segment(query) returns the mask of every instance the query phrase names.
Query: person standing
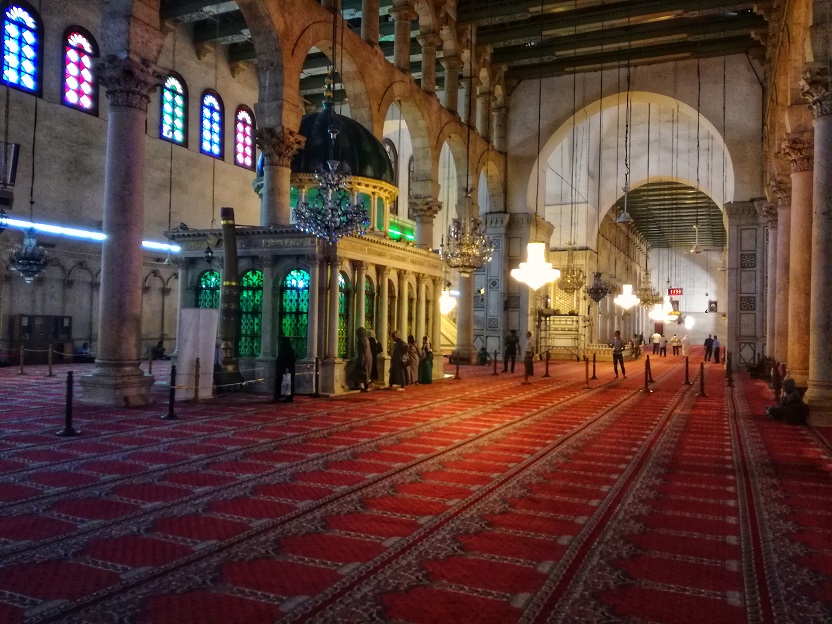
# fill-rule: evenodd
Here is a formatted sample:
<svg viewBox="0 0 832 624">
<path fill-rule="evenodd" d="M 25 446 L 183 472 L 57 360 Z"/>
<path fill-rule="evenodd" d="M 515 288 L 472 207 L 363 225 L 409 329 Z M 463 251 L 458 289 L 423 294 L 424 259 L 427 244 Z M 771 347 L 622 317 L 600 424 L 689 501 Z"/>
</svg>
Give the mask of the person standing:
<svg viewBox="0 0 832 624">
<path fill-rule="evenodd" d="M 420 353 L 419 367 L 418 372 L 418 382 L 421 384 L 432 384 L 433 355 L 430 343 L 427 336 L 424 336 L 422 342 Z"/>
<path fill-rule="evenodd" d="M 612 348 L 612 354 L 615 377 L 618 378 L 618 367 L 620 363 L 621 373 L 624 379 L 626 379 L 625 366 L 623 357 L 624 343 L 621 337 L 620 331 L 616 330 L 614 333 L 614 338 L 611 344 Z"/>
<path fill-rule="evenodd" d="M 419 364 L 420 357 L 419 350 L 413 335 L 408 335 L 408 350 L 409 372 L 409 384 L 418 384 Z"/>
<path fill-rule="evenodd" d="M 685 335 L 681 340 L 681 352 L 683 356 L 688 356 L 689 354 L 689 340 L 687 335 Z"/>
<path fill-rule="evenodd" d="M 399 385 L 398 390 L 403 391 L 408 382 L 409 361 L 408 352 L 408 345 L 401 338 L 397 331 L 392 332 L 393 345 L 391 356 L 389 380 L 389 388 L 392 389 L 394 385 Z"/>
<path fill-rule="evenodd" d="M 720 358 L 720 354 L 721 346 L 715 334 L 712 341 L 712 347 L 713 361 L 717 363 L 721 362 Z"/>
<path fill-rule="evenodd" d="M 280 394 L 280 390 L 284 374 L 289 374 L 291 380 L 290 393 L 284 398 L 284 402 L 293 402 L 295 390 L 296 354 L 288 336 L 279 338 L 278 353 L 276 361 L 274 397 L 274 401 L 277 401 Z"/>
<path fill-rule="evenodd" d="M 661 357 L 666 357 L 667 351 L 667 340 L 663 334 L 660 336 L 659 349 L 659 353 Z"/>
<path fill-rule="evenodd" d="M 681 346 L 681 341 L 675 333 L 671 338 L 670 343 L 672 348 L 672 352 L 674 356 L 679 355 L 679 351 Z"/>
<path fill-rule="evenodd" d="M 530 377 L 534 375 L 534 360 L 535 350 L 532 332 L 527 331 L 526 336 L 526 341 L 524 349 L 524 358 L 525 372 L 526 376 Z"/>
<path fill-rule="evenodd" d="M 504 357 L 504 368 L 502 372 L 504 373 L 508 372 L 508 365 L 510 360 L 511 366 L 511 373 L 515 373 L 515 363 L 519 345 L 519 338 L 517 335 L 517 330 L 511 329 L 505 340 Z"/>
<path fill-rule="evenodd" d="M 658 356 L 659 352 L 659 347 L 662 336 L 657 330 L 651 337 L 651 341 L 653 346 L 653 354 Z"/>
<path fill-rule="evenodd" d="M 360 388 L 362 392 L 368 392 L 371 378 L 373 358 L 374 358 L 367 334 L 367 330 L 363 327 L 359 327 L 356 331 L 356 359 L 354 377 L 355 384 Z"/>
<path fill-rule="evenodd" d="M 367 330 L 368 342 L 369 342 L 372 354 L 371 377 L 371 381 L 378 381 L 378 365 L 377 358 L 382 349 L 381 344 L 376 340 L 374 330 Z"/>
<path fill-rule="evenodd" d="M 705 361 L 710 361 L 712 354 L 713 343 L 714 341 L 710 333 L 704 342 L 705 355 L 704 357 Z"/>
</svg>

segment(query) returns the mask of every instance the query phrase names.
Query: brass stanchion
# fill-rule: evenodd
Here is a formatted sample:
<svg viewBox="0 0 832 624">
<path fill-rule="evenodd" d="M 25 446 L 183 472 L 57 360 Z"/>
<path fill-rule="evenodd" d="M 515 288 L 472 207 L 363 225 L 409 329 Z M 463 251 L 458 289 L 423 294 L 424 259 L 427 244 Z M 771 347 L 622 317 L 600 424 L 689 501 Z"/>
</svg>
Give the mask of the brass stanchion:
<svg viewBox="0 0 832 624">
<path fill-rule="evenodd" d="M 705 393 L 705 367 L 704 362 L 700 362 L 700 375 L 699 380 L 700 378 L 699 391 L 698 396 L 707 397 Z"/>
<path fill-rule="evenodd" d="M 685 356 L 685 381 L 683 385 L 692 385 L 692 382 L 690 382 L 689 377 L 689 356 Z"/>
<path fill-rule="evenodd" d="M 76 430 L 72 425 L 73 405 L 73 371 L 68 371 L 67 376 L 66 401 L 65 418 L 65 424 L 63 429 L 56 433 L 57 436 L 64 437 L 70 437 L 79 435 L 80 431 Z"/>
<path fill-rule="evenodd" d="M 652 367 L 649 356 L 648 354 L 646 361 L 646 363 L 648 374 L 648 379 L 650 383 L 654 383 L 654 380 L 652 376 Z"/>
<path fill-rule="evenodd" d="M 455 380 L 460 380 L 461 378 L 459 374 L 459 359 L 457 356 L 456 361 L 456 367 L 455 376 L 452 378 Z"/>
<path fill-rule="evenodd" d="M 195 371 L 194 375 L 195 381 L 195 386 L 193 402 L 198 402 L 200 398 L 200 369 L 201 367 L 199 358 L 196 358 L 195 365 Z"/>
<path fill-rule="evenodd" d="M 550 377 L 549 370 L 550 357 L 550 353 L 547 348 L 546 354 L 545 367 L 545 372 L 543 376 L 544 377 Z"/>
<path fill-rule="evenodd" d="M 597 380 L 598 379 L 596 375 L 596 354 L 597 353 L 593 352 L 592 365 L 592 375 L 591 379 L 593 380 Z"/>
<path fill-rule="evenodd" d="M 650 375 L 649 372 L 650 368 L 649 357 L 645 360 L 644 377 L 644 393 L 651 393 L 652 391 L 649 387 L 649 379 Z"/>
<path fill-rule="evenodd" d="M 46 376 L 51 377 L 55 376 L 53 372 L 53 349 L 51 345 L 49 345 L 48 352 L 48 372 Z"/>
<path fill-rule="evenodd" d="M 320 372 L 319 359 L 316 355 L 314 362 L 315 369 L 314 376 L 314 390 L 313 397 L 317 398 L 320 397 Z"/>
<path fill-rule="evenodd" d="M 20 375 L 24 374 L 24 347 L 21 342 L 19 349 L 19 361 L 18 374 Z"/>
<path fill-rule="evenodd" d="M 585 365 L 585 382 L 587 387 L 590 387 L 589 365 L 589 361 L 587 357 L 584 357 Z"/>
<path fill-rule="evenodd" d="M 169 385 L 168 408 L 167 414 L 162 416 L 161 419 L 168 420 L 178 419 L 174 412 L 176 381 L 176 365 L 172 365 L 171 368 Z"/>
<path fill-rule="evenodd" d="M 494 367 L 493 376 L 498 376 L 499 374 L 497 370 L 497 365 L 498 351 L 494 350 Z"/>
</svg>

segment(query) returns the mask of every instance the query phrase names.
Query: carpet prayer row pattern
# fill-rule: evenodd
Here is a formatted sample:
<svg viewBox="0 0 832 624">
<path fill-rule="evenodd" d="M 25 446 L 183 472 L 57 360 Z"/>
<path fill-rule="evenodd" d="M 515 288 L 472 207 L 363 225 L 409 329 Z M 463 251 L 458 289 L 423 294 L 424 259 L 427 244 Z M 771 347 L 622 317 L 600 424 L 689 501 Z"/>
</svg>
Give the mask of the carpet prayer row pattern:
<svg viewBox="0 0 832 624">
<path fill-rule="evenodd" d="M 643 362 L 629 362 L 630 378 L 614 379 L 608 363 L 598 365 L 598 380 L 586 385 L 584 363 L 554 362 L 546 379 L 542 363 L 528 385 L 520 375 L 493 375 L 490 368 L 462 367 L 463 379 L 330 399 L 297 398 L 294 404 L 271 404 L 259 395 L 229 394 L 200 404 L 178 404 L 179 420 L 163 421 L 164 404 L 132 410 L 74 406 L 80 437 L 55 438 L 63 412 L 63 377 L 47 378 L 41 368 L 0 370 L 4 395 L 0 449 L 0 623 L 71 622 L 89 624 L 258 624 L 270 622 L 681 622 L 831 622 L 832 610 L 832 431 L 785 425 L 764 417 L 772 393 L 765 383 L 738 373 L 735 387 L 727 387 L 722 366 L 708 363 L 704 397 L 697 382 L 686 386 L 683 358 L 654 358 L 650 393 L 643 390 Z"/>
</svg>

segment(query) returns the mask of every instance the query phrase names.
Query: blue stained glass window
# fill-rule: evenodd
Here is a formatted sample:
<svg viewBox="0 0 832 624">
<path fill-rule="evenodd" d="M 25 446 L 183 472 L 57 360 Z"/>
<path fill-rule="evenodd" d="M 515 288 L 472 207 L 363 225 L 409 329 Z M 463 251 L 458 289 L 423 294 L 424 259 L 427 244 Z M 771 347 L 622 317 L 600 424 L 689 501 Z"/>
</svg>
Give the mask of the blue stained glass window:
<svg viewBox="0 0 832 624">
<path fill-rule="evenodd" d="M 221 99 L 217 93 L 209 90 L 203 95 L 201 111 L 200 152 L 219 159 L 223 159 L 223 107 Z"/>
<path fill-rule="evenodd" d="M 162 90 L 161 107 L 160 138 L 181 145 L 187 145 L 187 94 L 184 82 L 171 74 L 166 80 Z"/>
<path fill-rule="evenodd" d="M 40 93 L 40 41 L 41 35 L 39 22 L 34 13 L 17 4 L 12 4 L 5 9 L 3 17 L 3 52 L 2 83 L 32 93 Z"/>
</svg>

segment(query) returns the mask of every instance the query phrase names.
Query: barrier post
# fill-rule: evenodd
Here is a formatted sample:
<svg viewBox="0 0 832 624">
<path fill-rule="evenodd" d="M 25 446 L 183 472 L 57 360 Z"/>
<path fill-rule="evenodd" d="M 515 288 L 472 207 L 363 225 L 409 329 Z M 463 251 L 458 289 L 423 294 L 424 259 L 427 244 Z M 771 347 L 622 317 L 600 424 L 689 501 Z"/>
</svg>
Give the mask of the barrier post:
<svg viewBox="0 0 832 624">
<path fill-rule="evenodd" d="M 648 379 L 650 383 L 654 383 L 654 380 L 652 376 L 652 367 L 648 354 L 646 362 L 648 374 Z"/>
<path fill-rule="evenodd" d="M 178 418 L 174 412 L 176 384 L 176 364 L 171 366 L 169 385 L 168 408 L 167 414 L 162 416 L 161 419 L 166 420 L 172 420 Z"/>
<path fill-rule="evenodd" d="M 550 353 L 548 349 L 547 349 L 546 353 L 545 368 L 545 372 L 543 376 L 545 378 L 546 378 L 550 377 L 549 370 L 550 357 Z"/>
<path fill-rule="evenodd" d="M 18 374 L 20 375 L 24 374 L 24 347 L 21 342 L 19 349 L 19 367 Z"/>
<path fill-rule="evenodd" d="M 313 397 L 317 398 L 320 397 L 320 387 L 319 378 L 320 372 L 319 363 L 319 359 L 316 355 L 314 362 L 314 368 L 313 391 Z"/>
<path fill-rule="evenodd" d="M 690 382 L 689 377 L 689 356 L 685 356 L 685 381 L 683 385 L 692 385 L 692 382 Z"/>
<path fill-rule="evenodd" d="M 152 349 L 148 349 L 147 351 L 148 361 L 148 374 L 152 376 L 153 364 L 153 358 Z"/>
<path fill-rule="evenodd" d="M 194 371 L 195 385 L 194 396 L 193 401 L 197 403 L 200 399 L 200 369 L 201 367 L 200 362 L 200 358 L 196 358 L 195 365 L 195 373 Z"/>
<path fill-rule="evenodd" d="M 598 379 L 596 375 L 596 354 L 597 353 L 593 352 L 592 365 L 592 375 L 591 379 L 593 380 L 597 380 Z"/>
<path fill-rule="evenodd" d="M 63 437 L 70 437 L 79 435 L 81 433 L 75 429 L 72 424 L 73 406 L 73 372 L 69 371 L 67 374 L 66 401 L 65 418 L 64 428 L 55 434 L 58 436 Z"/>
<path fill-rule="evenodd" d="M 700 378 L 699 391 L 698 396 L 707 397 L 705 393 L 705 367 L 704 362 L 700 362 Z"/>
<path fill-rule="evenodd" d="M 649 387 L 649 379 L 650 375 L 649 373 L 650 369 L 649 356 L 648 356 L 645 362 L 644 375 L 644 393 L 651 393 L 652 391 Z"/>
<path fill-rule="evenodd" d="M 585 363 L 585 382 L 587 387 L 590 387 L 589 364 L 589 360 L 585 355 L 584 359 Z M 547 362 L 548 364 L 548 359 Z"/>
<path fill-rule="evenodd" d="M 498 376 L 499 374 L 497 370 L 497 366 L 498 352 L 496 349 L 494 352 L 494 369 L 493 376 Z"/>
<path fill-rule="evenodd" d="M 53 372 L 53 350 L 52 345 L 49 345 L 48 350 L 48 372 L 46 376 L 51 377 L 55 376 Z"/>
<path fill-rule="evenodd" d="M 457 356 L 456 361 L 456 370 L 455 375 L 453 379 L 456 380 L 460 380 L 461 378 L 459 375 L 459 359 Z"/>
</svg>

